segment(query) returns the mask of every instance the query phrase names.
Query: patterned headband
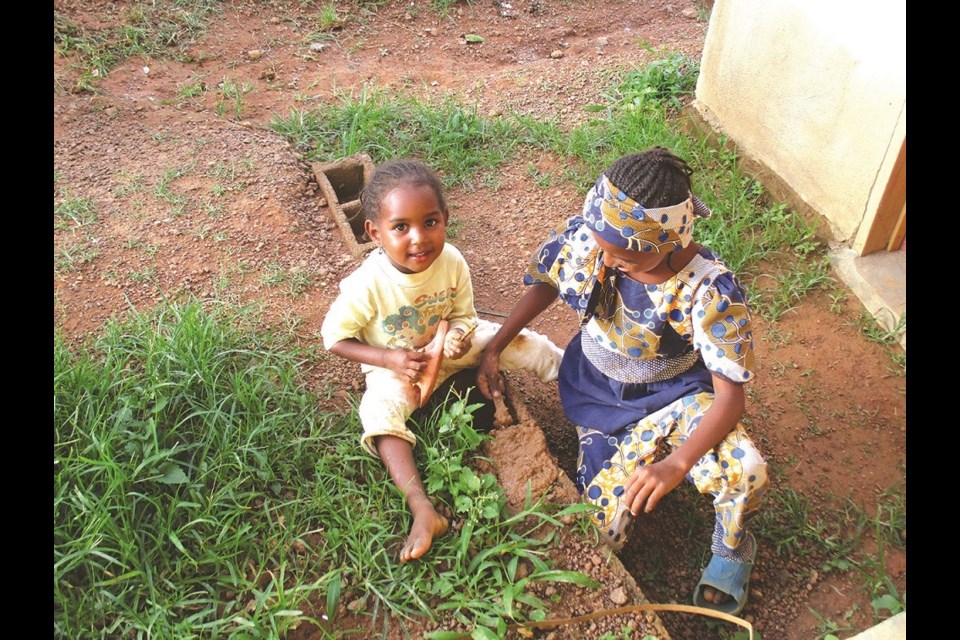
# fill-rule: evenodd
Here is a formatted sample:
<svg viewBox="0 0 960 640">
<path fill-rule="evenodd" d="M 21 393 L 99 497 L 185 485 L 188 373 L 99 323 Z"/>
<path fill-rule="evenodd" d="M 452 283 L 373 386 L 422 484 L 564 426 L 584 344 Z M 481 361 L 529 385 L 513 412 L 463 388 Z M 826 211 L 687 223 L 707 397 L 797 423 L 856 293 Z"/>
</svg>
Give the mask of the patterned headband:
<svg viewBox="0 0 960 640">
<path fill-rule="evenodd" d="M 605 175 L 601 175 L 597 182 L 587 195 L 583 206 L 583 216 L 587 226 L 605 241 L 619 247 L 641 252 L 662 253 L 680 250 L 691 242 L 694 216 L 707 217 L 712 213 L 695 195 L 676 205 L 658 208 L 645 208 L 616 187 Z"/>
</svg>

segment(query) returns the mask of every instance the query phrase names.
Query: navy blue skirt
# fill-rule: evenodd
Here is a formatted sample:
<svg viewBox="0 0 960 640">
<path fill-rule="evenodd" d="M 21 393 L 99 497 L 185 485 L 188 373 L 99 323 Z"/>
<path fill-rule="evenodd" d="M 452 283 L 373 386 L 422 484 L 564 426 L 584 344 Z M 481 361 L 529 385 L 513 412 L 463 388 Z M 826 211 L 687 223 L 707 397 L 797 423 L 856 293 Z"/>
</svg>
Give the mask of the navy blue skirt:
<svg viewBox="0 0 960 640">
<path fill-rule="evenodd" d="M 567 418 L 573 423 L 581 427 L 596 429 L 606 435 L 619 438 L 627 435 L 627 428 L 634 425 L 640 420 L 683 397 L 706 391 L 713 393 L 713 377 L 700 358 L 688 371 L 665 381 L 646 383 L 625 383 L 614 380 L 601 373 L 583 354 L 579 332 L 567 346 L 558 374 L 559 395 Z"/>
</svg>

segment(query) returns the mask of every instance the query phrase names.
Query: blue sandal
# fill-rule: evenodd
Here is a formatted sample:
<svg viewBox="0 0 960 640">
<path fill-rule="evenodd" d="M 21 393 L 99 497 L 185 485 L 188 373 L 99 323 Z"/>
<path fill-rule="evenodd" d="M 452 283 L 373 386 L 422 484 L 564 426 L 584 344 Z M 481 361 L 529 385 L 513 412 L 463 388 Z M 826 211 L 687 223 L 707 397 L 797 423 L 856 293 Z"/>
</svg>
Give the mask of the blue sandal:
<svg viewBox="0 0 960 640">
<path fill-rule="evenodd" d="M 714 554 L 704 571 L 700 580 L 695 589 L 693 596 L 693 605 L 702 607 L 733 615 L 739 615 L 747 601 L 749 584 L 756 554 L 756 543 L 750 533 L 753 550 L 749 562 L 737 562 Z M 730 595 L 732 599 L 718 605 L 705 599 L 703 592 L 704 587 L 711 587 L 726 594 Z"/>
</svg>

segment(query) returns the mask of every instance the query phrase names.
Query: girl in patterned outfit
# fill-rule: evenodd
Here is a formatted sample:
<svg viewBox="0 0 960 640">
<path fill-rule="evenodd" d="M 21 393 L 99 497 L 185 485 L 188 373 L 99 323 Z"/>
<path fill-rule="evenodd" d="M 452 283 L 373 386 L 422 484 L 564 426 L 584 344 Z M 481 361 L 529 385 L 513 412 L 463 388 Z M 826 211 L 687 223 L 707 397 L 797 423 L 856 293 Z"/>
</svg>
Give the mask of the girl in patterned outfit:
<svg viewBox="0 0 960 640">
<path fill-rule="evenodd" d="M 382 460 L 397 488 L 403 493 L 413 518 L 410 533 L 399 555 L 402 562 L 419 558 L 429 549 L 434 538 L 448 530 L 448 521 L 433 508 L 414 462 L 415 434 L 407 427 L 407 420 L 434 386 L 422 379 L 435 375 L 435 384 L 439 384 L 459 370 L 475 367 L 488 340 L 497 333 L 500 325 L 477 318 L 469 269 L 460 251 L 445 241 L 448 212 L 439 178 L 424 164 L 411 160 L 397 160 L 380 165 L 363 191 L 361 208 L 367 233 L 378 247 L 357 269 L 340 283 L 340 292 L 323 321 L 321 332 L 325 347 L 334 354 L 361 364 L 367 385 L 358 410 L 363 429 L 361 447 Z M 526 330 L 503 351 L 504 369 L 529 369 L 545 382 L 555 381 L 563 352 L 545 336 Z"/>
<path fill-rule="evenodd" d="M 564 229 L 553 233 L 534 255 L 524 282 L 530 287 L 484 351 L 477 384 L 487 398 L 500 395 L 499 349 L 558 297 L 578 311 L 582 328 L 566 348 L 558 379 L 561 403 L 579 435 L 578 487 L 584 499 L 596 506 L 595 523 L 613 550 L 622 548 L 633 517 L 650 511 L 686 477 L 703 493 L 712 495 L 716 513 L 710 561 L 693 593 L 694 604 L 736 614 L 744 608 L 757 542 L 746 528 L 767 488 L 766 465 L 740 422 L 745 403 L 744 385 L 754 377 L 751 323 L 743 288 L 715 253 L 691 240 L 693 220 L 711 213 L 691 192 L 690 166 L 667 150 L 657 147 L 620 158 L 601 176 L 586 197 L 582 214 L 569 219 Z M 660 462 L 654 459 L 658 447 L 664 441 L 672 452 Z"/>
</svg>

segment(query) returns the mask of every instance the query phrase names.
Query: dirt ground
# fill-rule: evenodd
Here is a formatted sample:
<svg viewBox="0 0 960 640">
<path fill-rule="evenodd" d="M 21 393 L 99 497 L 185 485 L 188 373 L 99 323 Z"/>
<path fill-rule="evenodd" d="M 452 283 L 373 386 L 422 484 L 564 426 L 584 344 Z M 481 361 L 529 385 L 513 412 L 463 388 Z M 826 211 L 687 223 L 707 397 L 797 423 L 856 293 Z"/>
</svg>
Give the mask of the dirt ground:
<svg viewBox="0 0 960 640">
<path fill-rule="evenodd" d="M 570 126 L 589 116 L 581 107 L 599 100 L 615 72 L 640 66 L 658 57 L 651 49 L 700 57 L 708 22 L 692 1 L 645 2 L 524 0 L 463 3 L 441 18 L 424 2 L 391 2 L 377 10 L 361 10 L 355 3 L 336 3 L 343 25 L 323 48 L 309 45 L 321 3 L 279 1 L 223 3 L 223 14 L 190 50 L 193 62 L 132 58 L 118 65 L 89 92 L 72 92 L 80 71 L 54 50 L 54 203 L 90 198 L 96 219 L 54 225 L 54 326 L 77 341 L 129 310 L 193 296 L 263 304 L 264 317 L 313 342 L 340 280 L 356 266 L 320 198 L 310 166 L 268 127 L 271 117 L 336 99 L 338 91 L 356 94 L 365 83 L 426 98 L 453 95 L 490 118 L 511 112 L 558 118 Z M 772 470 L 772 482 L 806 498 L 813 513 L 851 501 L 870 512 L 882 491 L 906 485 L 906 378 L 892 370 L 887 348 L 865 340 L 857 328 L 861 304 L 839 284 L 833 292 L 814 292 L 772 326 L 758 318 L 755 332 L 759 374 L 748 390 L 747 422 Z M 538 187 L 530 176 L 530 166 L 545 174 L 562 167 L 563 159 L 540 153 L 520 155 L 500 172 L 498 188 L 456 189 L 447 194 L 458 245 L 471 265 L 478 311 L 495 321 L 522 295 L 521 275 L 527 257 L 549 230 L 579 209 L 583 194 L 565 186 Z M 824 620 L 841 622 L 840 638 L 871 625 L 874 612 L 856 573 L 823 570 L 824 557 L 780 554 L 768 543 L 760 549 L 745 615 L 767 639 L 806 640 L 825 633 Z M 620 557 L 651 602 L 689 603 L 712 525 L 709 504 L 691 491 L 679 488 L 639 525 Z M 569 475 L 574 467 L 577 440 L 563 417 L 555 389 L 517 375 L 513 383 L 545 433 L 550 452 Z M 55 0 L 55 10 L 88 29 L 120 20 L 124 2 Z M 359 370 L 323 354 L 308 374 L 318 389 L 330 385 L 342 395 L 361 390 Z M 726 638 L 731 631 L 686 615 L 664 614 L 661 620 L 674 640 Z M 574 313 L 556 304 L 532 325 L 564 346 L 577 330 Z M 573 568 L 596 572 L 602 563 L 597 550 L 572 540 L 560 554 Z M 906 550 L 886 548 L 887 573 L 901 594 L 906 590 Z M 568 616 L 615 604 L 570 591 Z M 221 106 L 223 81 L 246 87 L 238 117 L 234 105 Z M 620 627 L 602 622 L 578 631 L 580 637 L 596 637 Z M 186 98 L 180 89 L 200 79 L 207 90 Z M 464 34 L 482 34 L 483 43 L 467 43 Z M 876 545 L 867 534 L 864 549 Z"/>
</svg>

